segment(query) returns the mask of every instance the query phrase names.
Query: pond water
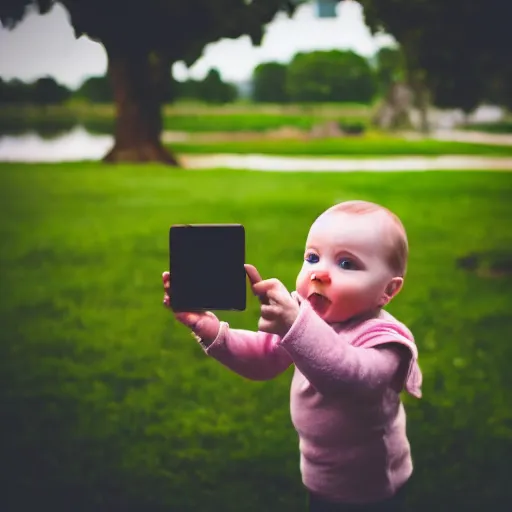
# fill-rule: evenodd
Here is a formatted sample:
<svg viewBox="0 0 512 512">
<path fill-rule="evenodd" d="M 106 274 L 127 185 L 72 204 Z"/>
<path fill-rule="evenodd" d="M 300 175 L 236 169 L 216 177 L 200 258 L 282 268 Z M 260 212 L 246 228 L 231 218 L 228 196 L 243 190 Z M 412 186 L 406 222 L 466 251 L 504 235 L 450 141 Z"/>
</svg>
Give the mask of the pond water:
<svg viewBox="0 0 512 512">
<path fill-rule="evenodd" d="M 103 157 L 113 145 L 113 137 L 109 135 L 92 134 L 82 126 L 77 126 L 52 138 L 44 137 L 35 131 L 14 135 L 0 135 L 0 161 L 7 162 L 56 162 L 86 160 L 97 160 Z"/>
</svg>

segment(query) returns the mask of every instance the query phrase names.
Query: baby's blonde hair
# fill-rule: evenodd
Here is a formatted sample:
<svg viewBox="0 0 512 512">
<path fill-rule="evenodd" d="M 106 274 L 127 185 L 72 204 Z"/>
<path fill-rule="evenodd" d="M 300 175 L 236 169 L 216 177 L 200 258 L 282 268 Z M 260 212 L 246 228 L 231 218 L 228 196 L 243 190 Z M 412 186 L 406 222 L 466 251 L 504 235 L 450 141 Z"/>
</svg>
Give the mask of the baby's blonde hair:
<svg viewBox="0 0 512 512">
<path fill-rule="evenodd" d="M 352 200 L 337 204 L 326 210 L 325 214 L 331 212 L 342 212 L 357 215 L 362 215 L 376 213 L 380 213 L 390 220 L 392 229 L 388 230 L 390 238 L 389 241 L 390 248 L 387 257 L 387 261 L 391 269 L 397 276 L 404 277 L 407 269 L 408 249 L 408 242 L 405 229 L 400 219 L 392 212 L 388 209 L 375 203 L 359 200 Z"/>
</svg>

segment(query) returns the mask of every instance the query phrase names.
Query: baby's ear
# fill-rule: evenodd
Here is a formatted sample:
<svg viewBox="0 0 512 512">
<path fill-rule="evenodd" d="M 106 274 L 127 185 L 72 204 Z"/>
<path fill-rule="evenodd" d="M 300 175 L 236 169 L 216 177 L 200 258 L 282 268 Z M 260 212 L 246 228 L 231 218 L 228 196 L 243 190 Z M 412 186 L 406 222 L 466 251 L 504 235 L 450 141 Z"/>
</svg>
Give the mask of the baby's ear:
<svg viewBox="0 0 512 512">
<path fill-rule="evenodd" d="M 380 300 L 379 305 L 382 307 L 388 304 L 400 291 L 403 285 L 403 277 L 393 277 L 388 284 Z"/>
</svg>

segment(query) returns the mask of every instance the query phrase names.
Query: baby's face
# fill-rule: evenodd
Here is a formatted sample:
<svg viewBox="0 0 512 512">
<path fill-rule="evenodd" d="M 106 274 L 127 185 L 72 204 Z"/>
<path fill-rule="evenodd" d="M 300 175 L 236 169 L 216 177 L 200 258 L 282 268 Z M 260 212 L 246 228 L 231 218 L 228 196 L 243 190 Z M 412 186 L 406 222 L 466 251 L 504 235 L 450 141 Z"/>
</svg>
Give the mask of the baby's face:
<svg viewBox="0 0 512 512">
<path fill-rule="evenodd" d="M 380 305 L 387 286 L 393 276 L 386 259 L 389 240 L 389 221 L 381 214 L 354 215 L 343 212 L 331 212 L 321 216 L 312 226 L 307 239 L 304 263 L 298 276 L 296 285 L 298 293 L 309 301 L 319 316 L 329 323 L 342 322 L 375 309 Z"/>
</svg>

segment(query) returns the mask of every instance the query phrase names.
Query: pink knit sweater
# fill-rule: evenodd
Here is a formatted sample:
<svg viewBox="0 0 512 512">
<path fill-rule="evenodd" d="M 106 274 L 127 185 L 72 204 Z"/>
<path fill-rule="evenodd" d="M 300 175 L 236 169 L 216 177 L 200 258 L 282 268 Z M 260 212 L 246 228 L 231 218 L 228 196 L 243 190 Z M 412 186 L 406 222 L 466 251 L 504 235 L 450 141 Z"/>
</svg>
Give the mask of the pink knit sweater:
<svg viewBox="0 0 512 512">
<path fill-rule="evenodd" d="M 252 380 L 268 380 L 285 371 L 291 364 L 295 365 L 291 388 L 291 418 L 299 437 L 302 480 L 307 489 L 330 501 L 364 503 L 385 499 L 393 495 L 399 487 L 407 481 L 412 472 L 412 462 L 409 443 L 406 434 L 406 416 L 398 393 L 404 389 L 417 398 L 421 397 L 422 376 L 417 363 L 417 349 L 410 331 L 386 312 L 382 312 L 379 318 L 368 320 L 349 330 L 325 323 L 313 310 L 307 301 L 302 301 L 298 317 L 284 338 L 266 333 L 232 329 L 223 321 L 217 339 L 204 351 L 237 373 Z"/>
</svg>

